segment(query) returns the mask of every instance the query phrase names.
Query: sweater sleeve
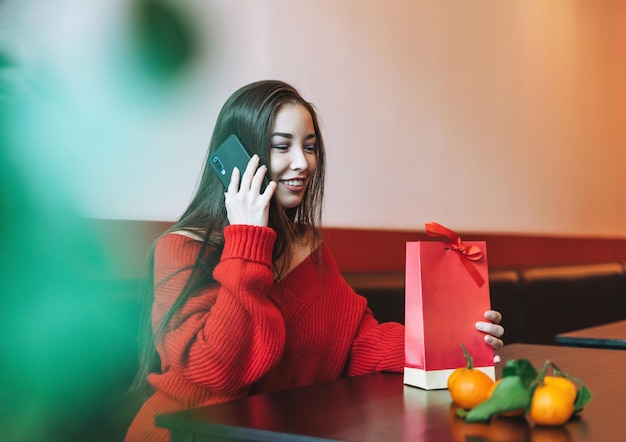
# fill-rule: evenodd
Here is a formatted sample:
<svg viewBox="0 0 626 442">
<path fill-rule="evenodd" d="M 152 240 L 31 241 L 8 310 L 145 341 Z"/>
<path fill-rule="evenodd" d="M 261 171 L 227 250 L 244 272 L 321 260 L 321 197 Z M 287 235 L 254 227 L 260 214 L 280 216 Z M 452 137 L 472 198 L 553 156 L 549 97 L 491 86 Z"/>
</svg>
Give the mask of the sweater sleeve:
<svg viewBox="0 0 626 442">
<path fill-rule="evenodd" d="M 380 371 L 403 372 L 405 359 L 405 350 L 404 346 L 405 330 L 403 324 L 392 322 L 378 323 L 369 308 L 365 308 L 364 312 L 354 340 L 352 344 L 346 368 L 346 376 L 352 376 Z"/>
<path fill-rule="evenodd" d="M 271 228 L 237 225 L 226 227 L 224 231 L 224 249 L 220 261 L 212 272 L 217 283 L 203 289 L 190 297 L 175 316 L 158 348 L 161 355 L 163 371 L 172 370 L 189 381 L 217 391 L 234 392 L 250 385 L 261 378 L 281 356 L 285 342 L 285 327 L 281 313 L 268 296 L 273 284 L 272 255 L 275 233 Z M 168 234 L 158 242 L 155 251 L 155 303 L 153 309 L 153 320 L 156 325 L 181 292 L 191 273 L 191 269 L 200 248 L 200 242 L 175 234 Z"/>
</svg>

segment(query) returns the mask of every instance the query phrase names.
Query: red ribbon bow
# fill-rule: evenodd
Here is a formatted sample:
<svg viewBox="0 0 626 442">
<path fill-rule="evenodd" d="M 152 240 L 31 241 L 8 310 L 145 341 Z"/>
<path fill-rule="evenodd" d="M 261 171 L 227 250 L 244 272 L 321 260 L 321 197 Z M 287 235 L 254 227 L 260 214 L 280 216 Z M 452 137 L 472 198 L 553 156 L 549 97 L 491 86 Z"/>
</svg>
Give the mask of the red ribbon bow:
<svg viewBox="0 0 626 442">
<path fill-rule="evenodd" d="M 439 224 L 432 222 L 425 224 L 426 232 L 429 236 L 445 236 L 451 241 L 451 250 L 458 252 L 461 262 L 480 288 L 485 283 L 484 279 L 477 269 L 472 263 L 471 261 L 477 261 L 483 258 L 483 253 L 479 246 L 473 245 L 468 247 L 462 242 L 460 237 L 453 231 Z"/>
</svg>

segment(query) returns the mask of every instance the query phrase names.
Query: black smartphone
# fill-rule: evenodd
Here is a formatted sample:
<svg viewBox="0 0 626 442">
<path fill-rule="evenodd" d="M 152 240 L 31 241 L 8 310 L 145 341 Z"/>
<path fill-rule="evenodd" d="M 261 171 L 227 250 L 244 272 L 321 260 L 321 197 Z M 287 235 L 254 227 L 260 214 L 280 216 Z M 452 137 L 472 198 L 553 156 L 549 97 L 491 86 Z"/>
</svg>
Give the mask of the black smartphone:
<svg viewBox="0 0 626 442">
<path fill-rule="evenodd" d="M 233 170 L 236 166 L 239 170 L 242 176 L 251 158 L 251 155 L 239 139 L 235 134 L 231 134 L 211 155 L 209 159 L 211 165 L 213 169 L 222 183 L 226 190 L 230 182 Z M 269 182 L 265 176 L 261 188 L 262 193 Z"/>
</svg>

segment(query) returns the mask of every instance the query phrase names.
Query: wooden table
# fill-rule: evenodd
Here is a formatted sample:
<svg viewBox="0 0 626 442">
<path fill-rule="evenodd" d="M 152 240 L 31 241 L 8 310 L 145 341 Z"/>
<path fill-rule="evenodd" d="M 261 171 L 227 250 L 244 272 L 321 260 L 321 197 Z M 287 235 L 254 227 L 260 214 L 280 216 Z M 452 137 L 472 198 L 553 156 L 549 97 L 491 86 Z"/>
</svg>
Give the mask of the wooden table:
<svg viewBox="0 0 626 442">
<path fill-rule="evenodd" d="M 423 441 L 428 442 L 471 441 L 537 441 L 542 440 L 576 442 L 581 441 L 617 441 L 626 438 L 626 386 L 624 371 L 626 364 L 626 351 L 519 344 L 511 344 L 500 351 L 503 360 L 523 358 L 529 359 L 539 370 L 548 358 L 564 371 L 582 379 L 593 394 L 593 398 L 580 415 L 561 427 L 532 427 L 522 418 L 496 418 L 489 423 L 469 424 L 455 417 L 448 390 L 427 391 L 404 385 L 402 374 L 379 373 L 335 381 L 286 391 L 254 396 L 226 403 L 160 416 L 156 418 L 157 425 L 172 430 L 172 442 L 189 441 L 329 441 Z M 497 370 L 500 377 L 501 363 Z"/>
<path fill-rule="evenodd" d="M 602 325 L 560 334 L 555 337 L 557 343 L 569 346 L 601 348 L 626 349 L 626 320 L 625 320 Z"/>
</svg>

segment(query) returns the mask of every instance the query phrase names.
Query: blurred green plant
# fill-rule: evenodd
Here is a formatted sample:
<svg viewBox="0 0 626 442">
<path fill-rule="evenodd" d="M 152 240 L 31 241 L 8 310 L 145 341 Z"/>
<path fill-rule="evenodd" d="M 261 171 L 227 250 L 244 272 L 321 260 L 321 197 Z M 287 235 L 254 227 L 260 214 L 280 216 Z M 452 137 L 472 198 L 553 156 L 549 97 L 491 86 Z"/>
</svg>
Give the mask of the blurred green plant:
<svg viewBox="0 0 626 442">
<path fill-rule="evenodd" d="M 91 153 L 112 144 L 100 140 L 116 124 L 115 114 L 98 111 L 99 101 L 92 109 L 79 106 L 68 88 L 71 83 L 40 65 L 35 71 L 22 69 L 9 52 L 0 49 L 0 300 L 0 350 L 0 440 L 17 441 L 120 440 L 137 407 L 125 394 L 136 366 L 135 341 L 138 323 L 137 287 L 108 280 L 107 276 L 115 273 L 116 257 L 90 222 L 82 218 L 81 211 L 59 178 L 82 164 L 65 164 L 83 152 Z M 126 58 L 125 75 L 131 72 L 131 87 L 147 83 L 157 92 L 180 83 L 182 74 L 198 56 L 199 42 L 187 10 L 170 0 L 134 0 L 128 4 L 129 32 L 115 48 Z M 135 92 L 130 98 L 140 102 L 142 95 Z M 115 110 L 116 101 L 112 98 L 110 107 Z"/>
<path fill-rule="evenodd" d="M 131 4 L 131 44 L 136 54 L 145 75 L 161 82 L 173 80 L 197 57 L 199 48 L 199 41 L 186 10 L 176 3 L 164 0 L 137 0 Z"/>
<path fill-rule="evenodd" d="M 2 301 L 0 312 L 0 405 L 0 440 L 31 441 L 81 440 L 102 411 L 103 402 L 114 383 L 134 361 L 127 361 L 125 353 L 130 354 L 136 328 L 136 319 L 125 310 L 115 287 L 101 280 L 111 266 L 102 252 L 100 240 L 78 213 L 66 196 L 53 189 L 40 188 L 24 170 L 26 166 L 9 153 L 20 147 L 15 128 L 29 125 L 14 125 L 16 116 L 23 116 L 24 97 L 15 95 L 0 102 L 0 214 L 0 274 Z M 42 148 L 55 148 L 52 140 L 39 140 Z M 1 88 L 6 99 L 12 89 L 4 80 Z"/>
</svg>

